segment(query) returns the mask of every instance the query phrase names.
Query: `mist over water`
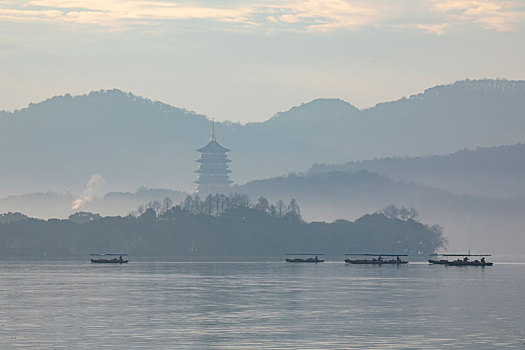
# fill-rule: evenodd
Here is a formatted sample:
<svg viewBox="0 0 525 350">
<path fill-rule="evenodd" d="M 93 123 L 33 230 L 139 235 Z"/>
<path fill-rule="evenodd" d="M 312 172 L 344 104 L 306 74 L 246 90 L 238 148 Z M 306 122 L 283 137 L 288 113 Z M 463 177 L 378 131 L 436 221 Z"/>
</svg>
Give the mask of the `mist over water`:
<svg viewBox="0 0 525 350">
<path fill-rule="evenodd" d="M 0 348 L 13 349 L 87 348 L 105 346 L 117 349 L 136 348 L 159 349 L 171 348 L 230 349 L 439 349 L 523 349 L 525 334 L 522 317 L 525 312 L 525 264 L 512 257 L 511 262 L 499 263 L 490 268 L 430 266 L 425 263 L 411 263 L 405 266 L 352 266 L 336 261 L 319 264 L 288 264 L 280 261 L 260 262 L 135 262 L 120 266 L 100 266 L 82 262 L 0 262 Z"/>
</svg>

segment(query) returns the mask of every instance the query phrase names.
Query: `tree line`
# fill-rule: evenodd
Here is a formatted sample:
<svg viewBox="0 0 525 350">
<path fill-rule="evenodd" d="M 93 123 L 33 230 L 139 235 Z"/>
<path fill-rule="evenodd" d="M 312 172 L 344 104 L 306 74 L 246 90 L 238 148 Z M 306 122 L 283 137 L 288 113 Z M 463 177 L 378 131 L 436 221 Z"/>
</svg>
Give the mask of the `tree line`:
<svg viewBox="0 0 525 350">
<path fill-rule="evenodd" d="M 126 252 L 133 256 L 152 257 L 203 256 L 280 256 L 290 252 L 320 251 L 326 254 L 339 255 L 349 252 L 416 253 L 425 254 L 432 253 L 447 244 L 440 226 L 429 226 L 414 220 L 415 211 L 405 218 L 405 210 L 390 208 L 383 213 L 367 214 L 354 221 L 338 220 L 331 223 L 319 222 L 308 223 L 301 219 L 299 206 L 294 199 L 287 204 L 282 201 L 271 203 L 262 196 L 254 204 L 248 196 L 240 194 L 212 194 L 202 199 L 197 195 L 189 196 L 175 206 L 169 198 L 161 202 L 151 202 L 142 206 L 134 213 L 124 217 L 104 217 L 97 214 L 84 212 L 75 213 L 65 220 L 55 219 L 44 220 L 31 218 L 19 213 L 0 214 L 0 256 L 32 258 L 85 258 L 89 253 Z"/>
<path fill-rule="evenodd" d="M 162 201 L 152 201 L 142 205 L 135 211 L 130 214 L 135 217 L 143 215 L 149 209 L 153 210 L 158 217 L 169 216 L 170 213 L 184 212 L 194 215 L 198 215 L 202 214 L 217 217 L 237 209 L 253 209 L 264 213 L 270 217 L 275 218 L 282 218 L 287 217 L 302 220 L 300 208 L 296 200 L 292 198 L 288 204 L 281 200 L 271 203 L 263 196 L 259 197 L 256 203 L 252 202 L 249 196 L 245 194 L 234 193 L 229 195 L 221 194 L 209 194 L 202 200 L 198 194 L 189 195 L 182 201 L 178 204 L 174 205 L 173 201 L 168 196 Z"/>
</svg>

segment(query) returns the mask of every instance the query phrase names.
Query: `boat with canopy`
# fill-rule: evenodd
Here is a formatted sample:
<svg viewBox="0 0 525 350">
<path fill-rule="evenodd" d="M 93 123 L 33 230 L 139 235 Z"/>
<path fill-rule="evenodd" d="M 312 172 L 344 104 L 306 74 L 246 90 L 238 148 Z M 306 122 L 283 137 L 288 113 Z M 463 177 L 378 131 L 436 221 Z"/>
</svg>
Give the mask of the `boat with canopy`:
<svg viewBox="0 0 525 350">
<path fill-rule="evenodd" d="M 297 263 L 320 263 L 326 261 L 323 259 L 319 259 L 319 256 L 321 256 L 324 254 L 308 253 L 295 253 L 291 254 L 285 254 L 290 257 L 285 259 L 286 262 Z"/>
<path fill-rule="evenodd" d="M 430 259 L 427 261 L 431 264 L 438 264 L 450 266 L 493 266 L 493 263 L 486 261 L 485 257 L 491 256 L 491 254 L 472 254 L 469 253 L 465 254 L 430 254 L 434 257 L 440 256 L 444 259 Z M 471 261 L 470 257 L 480 257 L 480 259 L 472 260 Z M 456 260 L 448 260 L 448 257 L 456 257 Z"/>
<path fill-rule="evenodd" d="M 106 253 L 102 254 L 90 254 L 91 262 L 92 263 L 104 263 L 109 264 L 107 263 L 119 264 L 128 263 L 129 260 L 124 260 L 123 256 L 124 257 L 127 257 L 127 254 L 123 253 Z"/>
<path fill-rule="evenodd" d="M 401 260 L 401 256 L 407 256 L 407 254 L 382 254 L 360 253 L 349 253 L 344 256 L 353 256 L 370 257 L 374 257 L 371 259 L 362 258 L 360 259 L 344 259 L 345 263 L 354 264 L 370 264 L 377 265 L 390 264 L 395 265 L 406 264 L 409 262 L 405 260 Z M 383 259 L 383 257 L 396 257 L 388 260 Z"/>
</svg>

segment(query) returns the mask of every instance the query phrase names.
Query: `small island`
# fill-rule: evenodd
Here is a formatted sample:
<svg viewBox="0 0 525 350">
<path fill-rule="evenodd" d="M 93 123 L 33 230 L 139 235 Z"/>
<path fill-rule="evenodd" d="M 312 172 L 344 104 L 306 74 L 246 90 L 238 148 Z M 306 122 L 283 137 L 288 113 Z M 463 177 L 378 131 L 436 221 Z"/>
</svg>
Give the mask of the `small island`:
<svg viewBox="0 0 525 350">
<path fill-rule="evenodd" d="M 306 222 L 302 219 L 298 203 L 293 199 L 286 205 L 282 200 L 272 204 L 262 196 L 254 204 L 246 194 L 211 194 L 202 200 L 198 195 L 189 196 L 179 204 L 173 205 L 170 200 L 148 203 L 135 212 L 127 216 L 105 217 L 90 213 L 76 213 L 65 219 L 50 219 L 46 220 L 31 218 L 19 213 L 0 214 L 0 255 L 6 258 L 69 258 L 84 257 L 95 251 L 124 251 L 135 256 L 151 257 L 202 256 L 282 256 L 291 251 L 321 251 L 326 255 L 342 255 L 348 251 L 378 251 L 389 253 L 432 254 L 447 244 L 440 226 L 429 226 L 417 221 L 414 214 L 402 215 L 407 212 L 405 208 L 395 211 L 390 207 L 382 211 L 365 215 L 354 221 L 338 220 L 330 223 L 322 222 Z"/>
</svg>

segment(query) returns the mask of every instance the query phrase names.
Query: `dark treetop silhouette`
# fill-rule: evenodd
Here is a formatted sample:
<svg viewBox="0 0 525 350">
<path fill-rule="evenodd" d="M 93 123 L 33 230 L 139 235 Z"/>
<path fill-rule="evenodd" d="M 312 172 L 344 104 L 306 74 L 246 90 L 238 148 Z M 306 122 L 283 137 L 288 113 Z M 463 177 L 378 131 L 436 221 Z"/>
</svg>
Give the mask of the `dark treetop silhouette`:
<svg viewBox="0 0 525 350">
<path fill-rule="evenodd" d="M 287 205 L 280 201 L 272 205 L 262 196 L 254 205 L 246 195 L 234 194 L 210 194 L 202 201 L 198 195 L 189 196 L 177 206 L 167 206 L 152 203 L 140 214 L 123 217 L 101 217 L 95 214 L 75 215 L 66 220 L 51 219 L 47 220 L 32 219 L 18 214 L 3 215 L 0 224 L 0 256 L 41 258 L 64 257 L 84 257 L 93 252 L 108 251 L 124 251 L 135 256 L 281 256 L 291 251 L 321 251 L 326 254 L 341 255 L 351 249 L 359 251 L 379 251 L 387 253 L 414 252 L 429 254 L 444 246 L 446 242 L 438 225 L 430 227 L 412 219 L 389 218 L 380 213 L 366 215 L 353 222 L 340 220 L 331 223 L 319 222 L 308 223 L 302 220 L 298 203 L 294 199 Z"/>
</svg>

